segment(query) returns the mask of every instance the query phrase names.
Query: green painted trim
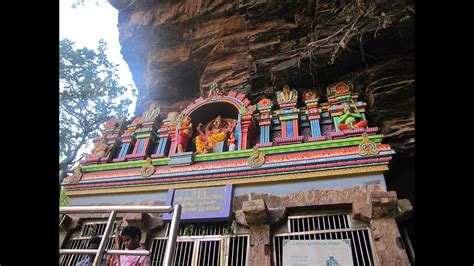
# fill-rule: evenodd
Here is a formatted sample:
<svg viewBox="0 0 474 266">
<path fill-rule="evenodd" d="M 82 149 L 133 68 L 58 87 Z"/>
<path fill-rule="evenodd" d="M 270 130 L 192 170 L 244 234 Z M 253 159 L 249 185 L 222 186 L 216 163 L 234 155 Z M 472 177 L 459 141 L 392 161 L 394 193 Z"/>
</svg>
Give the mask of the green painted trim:
<svg viewBox="0 0 474 266">
<path fill-rule="evenodd" d="M 247 149 L 245 150 L 241 150 L 224 152 L 220 153 L 215 153 L 199 154 L 195 155 L 194 161 L 199 162 L 203 161 L 218 160 L 236 158 L 248 157 L 252 153 L 253 149 Z"/>
<path fill-rule="evenodd" d="M 126 162 L 112 163 L 102 164 L 96 165 L 92 165 L 82 166 L 82 172 L 92 172 L 97 171 L 114 170 L 132 168 L 136 168 L 141 167 L 145 164 L 146 160 L 139 160 L 135 161 Z M 152 161 L 153 165 L 168 165 L 171 159 L 167 157 L 168 158 L 164 158 L 154 159 Z"/>
<path fill-rule="evenodd" d="M 360 144 L 363 138 L 362 137 L 355 137 L 343 139 L 320 141 L 316 142 L 293 144 L 288 145 L 259 148 L 259 151 L 265 152 L 267 155 L 315 150 L 346 147 L 351 146 L 356 146 Z M 249 157 L 252 153 L 253 149 L 248 149 L 244 150 L 240 150 L 218 153 L 212 153 L 195 155 L 194 162 L 200 162 L 218 160 L 241 158 Z M 87 172 L 113 170 L 142 167 L 145 163 L 145 160 L 138 160 L 129 162 L 111 163 L 95 165 L 82 166 L 82 171 Z M 168 158 L 153 159 L 153 165 L 168 165 L 171 159 L 167 157 Z M 383 137 L 382 133 L 377 135 L 372 135 L 368 136 L 369 140 L 378 144 L 382 142 Z"/>
<path fill-rule="evenodd" d="M 280 114 L 279 118 L 280 120 L 281 121 L 294 120 L 298 119 L 298 114 Z"/>
<path fill-rule="evenodd" d="M 267 173 L 256 175 L 245 175 L 223 178 L 217 180 L 230 180 L 235 179 L 252 178 L 266 176 L 274 176 L 277 180 L 278 176 L 285 175 L 312 172 L 317 172 L 333 170 L 344 169 L 357 168 L 371 166 L 386 165 L 389 163 L 383 162 L 376 163 L 370 163 L 362 165 L 337 166 L 327 168 L 323 168 L 307 170 L 289 171 L 274 173 Z M 171 182 L 167 182 L 162 184 L 175 184 L 186 183 L 207 182 L 212 180 L 206 179 L 200 179 L 198 180 L 186 180 Z M 129 186 L 140 186 L 141 184 L 131 185 Z"/>
<path fill-rule="evenodd" d="M 134 137 L 136 137 L 136 139 L 145 139 L 150 137 L 149 134 L 138 134 Z"/>
<path fill-rule="evenodd" d="M 362 140 L 362 137 L 352 137 L 352 138 L 332 140 L 323 141 L 306 143 L 294 144 L 279 146 L 275 146 L 269 147 L 259 148 L 259 151 L 265 152 L 267 155 L 283 153 L 303 151 L 313 150 L 317 150 L 331 148 L 335 148 L 349 146 L 355 146 L 360 144 Z M 238 158 L 241 157 L 247 157 L 251 155 L 253 149 L 248 149 L 246 150 L 242 150 L 229 152 L 204 154 L 196 155 L 194 161 L 198 162 L 203 161 Z M 371 135 L 367 138 L 372 141 L 376 143 L 381 143 L 384 136 L 380 134 L 378 135 Z"/>
<path fill-rule="evenodd" d="M 333 122 L 336 132 L 340 132 L 340 131 L 337 125 L 339 124 L 339 117 L 333 117 L 333 120 L 334 124 Z"/>
<path fill-rule="evenodd" d="M 305 170 L 293 171 L 280 172 L 276 174 L 274 173 L 270 173 L 255 175 L 244 175 L 232 177 L 222 178 L 218 179 L 219 181 L 224 180 L 229 180 L 244 179 L 260 177 L 266 176 L 270 176 L 275 177 L 275 180 L 278 180 L 278 176 L 293 174 L 312 172 L 316 172 L 333 170 L 344 169 L 357 168 L 371 166 L 387 165 L 388 163 L 383 162 L 381 163 L 370 163 L 362 165 L 342 166 L 337 166 L 328 168 L 318 169 Z M 213 179 L 199 179 L 197 180 L 186 180 L 170 182 L 160 183 L 160 185 L 168 185 L 188 183 L 205 183 L 211 181 L 217 181 Z M 106 186 L 104 187 L 98 187 L 75 189 L 69 189 L 69 191 L 92 190 L 107 188 L 107 189 L 120 188 L 124 186 Z M 142 187 L 158 185 L 155 183 L 151 183 L 149 184 L 132 184 L 126 186 L 128 187 Z M 340 177 L 344 177 L 347 175 L 343 175 Z M 327 178 L 325 177 L 317 177 L 320 178 Z M 298 178 L 294 180 L 299 180 Z M 331 177 L 335 179 L 337 178 Z"/>
</svg>

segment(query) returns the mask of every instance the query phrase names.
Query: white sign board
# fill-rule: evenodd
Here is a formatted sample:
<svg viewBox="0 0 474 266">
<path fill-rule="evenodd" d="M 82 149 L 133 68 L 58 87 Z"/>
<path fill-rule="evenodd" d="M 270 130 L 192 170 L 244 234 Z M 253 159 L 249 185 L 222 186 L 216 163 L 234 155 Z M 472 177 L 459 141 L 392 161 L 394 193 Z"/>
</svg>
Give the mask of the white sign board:
<svg viewBox="0 0 474 266">
<path fill-rule="evenodd" d="M 353 262 L 350 241 L 348 238 L 343 240 L 283 240 L 283 266 L 353 266 Z"/>
</svg>

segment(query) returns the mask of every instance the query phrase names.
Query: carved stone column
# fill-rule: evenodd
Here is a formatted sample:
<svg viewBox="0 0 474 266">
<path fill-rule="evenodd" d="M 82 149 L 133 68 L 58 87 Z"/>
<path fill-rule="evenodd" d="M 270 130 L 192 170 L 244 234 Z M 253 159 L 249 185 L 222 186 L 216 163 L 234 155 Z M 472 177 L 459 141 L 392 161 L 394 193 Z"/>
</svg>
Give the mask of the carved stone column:
<svg viewBox="0 0 474 266">
<path fill-rule="evenodd" d="M 266 225 L 256 226 L 250 226 L 250 248 L 249 261 L 249 265 L 270 266 L 271 264 L 271 254 L 272 256 L 270 241 L 270 225 Z"/>
<path fill-rule="evenodd" d="M 254 128 L 253 119 L 251 115 L 243 115 L 241 118 L 242 141 L 241 142 L 241 150 L 246 150 L 244 149 L 250 148 L 252 137 L 253 139 L 254 132 Z"/>
<path fill-rule="evenodd" d="M 410 265 L 406 251 L 403 247 L 401 240 L 400 234 L 396 223 L 393 218 L 386 218 L 382 219 L 372 220 L 370 224 L 371 229 L 374 240 L 374 244 L 380 265 L 388 265 L 401 266 Z"/>
<path fill-rule="evenodd" d="M 268 208 L 264 199 L 257 199 L 253 200 L 247 200 L 242 203 L 242 209 L 235 211 L 236 222 L 247 227 L 250 227 L 250 244 L 249 265 L 271 265 L 272 258 L 272 254 L 270 230 L 270 224 L 281 223 L 282 221 L 286 221 L 287 217 L 286 208 L 282 207 L 276 208 Z"/>
<path fill-rule="evenodd" d="M 368 189 L 366 200 L 362 201 L 354 202 L 352 206 L 353 218 L 370 223 L 376 255 L 380 265 L 410 265 L 406 251 L 403 246 L 395 218 L 406 217 L 411 210 L 411 204 L 405 200 L 397 200 L 397 194 L 393 191 L 382 191 L 375 189 L 372 190 Z"/>
<path fill-rule="evenodd" d="M 170 127 L 169 136 L 170 140 L 171 138 L 171 143 L 169 153 L 168 157 L 169 156 L 174 155 L 176 150 L 177 144 L 177 138 L 176 129 L 177 125 L 174 123 L 170 123 L 169 129 Z"/>
</svg>

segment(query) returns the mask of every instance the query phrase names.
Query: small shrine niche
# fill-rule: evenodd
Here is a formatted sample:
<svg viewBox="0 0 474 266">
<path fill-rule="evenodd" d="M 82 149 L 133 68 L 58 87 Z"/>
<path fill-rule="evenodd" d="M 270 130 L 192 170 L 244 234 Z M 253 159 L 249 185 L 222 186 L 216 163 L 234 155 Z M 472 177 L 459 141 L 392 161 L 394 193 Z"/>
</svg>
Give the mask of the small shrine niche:
<svg viewBox="0 0 474 266">
<path fill-rule="evenodd" d="M 85 159 L 81 161 L 82 165 L 96 164 L 100 164 L 104 163 L 111 162 L 113 158 L 117 153 L 121 145 L 120 137 L 123 131 L 124 127 L 124 120 L 113 117 L 105 123 L 104 129 L 101 136 L 95 139 L 94 140 L 94 147 L 89 154 L 85 154 Z"/>
<path fill-rule="evenodd" d="M 314 90 L 305 90 L 303 94 L 303 98 L 306 108 L 305 112 L 307 116 L 307 120 L 309 121 L 310 127 L 311 136 L 307 138 L 307 141 L 310 142 L 325 140 L 327 137 L 322 135 L 321 127 L 322 109 L 319 104 L 320 97 Z"/>
<path fill-rule="evenodd" d="M 191 152 L 198 154 L 215 153 L 245 149 L 249 148 L 249 144 L 252 140 L 254 132 L 254 125 L 252 115 L 255 107 L 250 106 L 250 101 L 242 94 L 232 91 L 226 95 L 218 88 L 217 84 L 213 84 L 206 98 L 199 98 L 185 108 L 179 115 L 175 122 L 169 128 L 171 142 L 169 156 L 178 153 Z"/>
<path fill-rule="evenodd" d="M 171 144 L 171 140 L 174 134 L 176 127 L 177 120 L 178 114 L 177 112 L 170 112 L 167 116 L 167 118 L 163 120 L 162 126 L 158 129 L 157 133 L 159 137 L 158 143 L 155 146 L 151 154 L 151 158 L 160 158 L 167 157 L 169 153 Z"/>
<path fill-rule="evenodd" d="M 371 134 L 375 134 L 379 129 L 375 127 L 371 128 L 368 127 L 368 122 L 365 116 L 365 111 L 366 103 L 362 101 L 359 101 L 357 94 L 353 94 L 354 86 L 352 82 L 348 81 L 344 81 L 329 85 L 327 88 L 328 102 L 328 112 L 332 120 L 335 132 L 330 134 L 330 138 L 333 139 L 343 138 L 353 136 L 359 136 L 364 132 Z"/>
<path fill-rule="evenodd" d="M 140 160 L 145 158 L 153 148 L 158 139 L 157 130 L 159 109 L 153 102 L 142 115 L 137 117 L 128 125 L 126 130 L 122 133 L 121 140 L 122 144 L 116 156 L 113 160 L 113 162 L 119 162 L 136 160 Z"/>
<path fill-rule="evenodd" d="M 301 143 L 305 137 L 300 135 L 299 128 L 299 113 L 301 109 L 297 108 L 298 92 L 296 89 L 290 89 L 288 85 L 284 85 L 281 91 L 277 91 L 277 101 L 280 109 L 275 111 L 275 113 L 280 122 L 281 126 L 281 136 L 274 139 L 277 145 Z"/>
<path fill-rule="evenodd" d="M 273 101 L 265 97 L 257 103 L 258 117 L 259 124 L 260 130 L 260 139 L 258 144 L 257 142 L 257 147 L 263 147 L 272 146 L 273 144 L 271 140 L 272 121 L 273 117 L 273 111 L 272 109 L 273 105 Z"/>
</svg>

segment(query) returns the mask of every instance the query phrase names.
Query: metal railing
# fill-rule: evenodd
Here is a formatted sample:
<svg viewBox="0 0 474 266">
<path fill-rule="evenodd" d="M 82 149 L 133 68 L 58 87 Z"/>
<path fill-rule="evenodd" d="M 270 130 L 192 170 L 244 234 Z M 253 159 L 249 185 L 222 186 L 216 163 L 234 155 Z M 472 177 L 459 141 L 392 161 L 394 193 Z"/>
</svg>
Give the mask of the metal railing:
<svg viewBox="0 0 474 266">
<path fill-rule="evenodd" d="M 97 266 L 99 265 L 105 253 L 112 255 L 125 255 L 150 256 L 150 252 L 147 250 L 106 250 L 106 245 L 114 223 L 117 213 L 173 213 L 168 239 L 166 246 L 163 265 L 167 266 L 171 266 L 173 262 L 175 252 L 177 235 L 180 222 L 181 207 L 179 204 L 174 206 L 154 206 L 142 205 L 120 206 L 84 206 L 64 207 L 60 207 L 59 212 L 64 214 L 73 213 L 105 213 L 110 212 L 110 214 L 105 230 L 104 234 L 99 245 L 98 249 L 60 249 L 58 254 L 96 254 L 92 265 Z"/>
</svg>

